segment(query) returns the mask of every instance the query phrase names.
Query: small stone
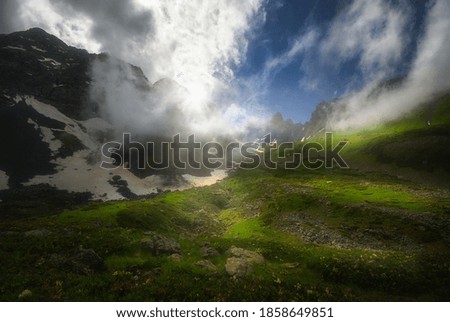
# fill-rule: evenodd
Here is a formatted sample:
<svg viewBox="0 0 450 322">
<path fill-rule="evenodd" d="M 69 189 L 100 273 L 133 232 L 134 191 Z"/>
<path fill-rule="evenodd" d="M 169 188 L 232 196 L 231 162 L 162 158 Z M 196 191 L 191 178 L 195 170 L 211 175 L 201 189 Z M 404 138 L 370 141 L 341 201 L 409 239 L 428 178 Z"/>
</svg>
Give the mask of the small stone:
<svg viewBox="0 0 450 322">
<path fill-rule="evenodd" d="M 253 264 L 263 264 L 265 261 L 263 256 L 256 252 L 247 250 L 233 246 L 227 251 L 232 257 L 228 258 L 225 264 L 225 269 L 228 274 L 233 277 L 243 277 L 249 275 L 253 270 Z"/>
<path fill-rule="evenodd" d="M 228 250 L 228 253 L 232 256 L 230 257 L 242 258 L 247 260 L 252 263 L 259 264 L 263 264 L 265 260 L 263 256 L 256 252 L 247 250 L 233 246 Z"/>
<path fill-rule="evenodd" d="M 299 265 L 300 264 L 296 262 L 294 263 L 285 263 L 281 265 L 285 268 L 292 269 L 293 269 L 298 267 Z"/>
<path fill-rule="evenodd" d="M 29 289 L 26 289 L 20 293 L 18 297 L 19 300 L 25 300 L 31 298 L 33 294 Z"/>
<path fill-rule="evenodd" d="M 181 249 L 179 244 L 172 238 L 167 237 L 159 235 L 155 235 L 152 239 L 148 238 L 141 239 L 141 248 L 145 251 L 152 251 L 153 255 L 181 253 Z"/>
<path fill-rule="evenodd" d="M 174 262 L 180 262 L 182 260 L 182 256 L 180 254 L 174 253 L 175 254 L 171 254 L 170 256 L 167 257 Z"/>
<path fill-rule="evenodd" d="M 35 229 L 37 230 L 32 230 L 25 232 L 25 236 L 28 237 L 44 237 L 49 235 L 52 233 L 49 230 L 45 229 Z"/>
<path fill-rule="evenodd" d="M 253 269 L 251 263 L 246 260 L 241 258 L 231 257 L 232 258 L 228 258 L 225 264 L 225 269 L 228 275 L 232 277 L 242 277 L 246 276 L 251 273 Z"/>
<path fill-rule="evenodd" d="M 213 247 L 208 243 L 203 243 L 201 246 L 200 250 L 202 257 L 208 258 L 218 256 L 219 254 L 219 252 Z"/>
<path fill-rule="evenodd" d="M 140 246 L 143 251 L 153 251 L 153 239 L 147 238 L 142 238 L 140 242 Z"/>
<path fill-rule="evenodd" d="M 196 265 L 200 267 L 205 270 L 209 271 L 213 271 L 213 272 L 217 271 L 217 267 L 209 260 L 201 260 L 197 262 L 196 261 Z"/>
</svg>

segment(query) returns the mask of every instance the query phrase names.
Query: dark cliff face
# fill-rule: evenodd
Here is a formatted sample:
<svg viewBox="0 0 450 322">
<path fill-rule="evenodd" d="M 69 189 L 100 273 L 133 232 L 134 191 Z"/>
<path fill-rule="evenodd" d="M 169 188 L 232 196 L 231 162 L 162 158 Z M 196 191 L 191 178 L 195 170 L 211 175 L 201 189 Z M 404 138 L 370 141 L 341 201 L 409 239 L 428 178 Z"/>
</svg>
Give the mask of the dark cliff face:
<svg viewBox="0 0 450 322">
<path fill-rule="evenodd" d="M 95 59 L 96 55 L 90 54 L 87 51 L 68 46 L 64 42 L 40 29 L 35 28 L 22 32 L 17 32 L 6 35 L 0 35 L 0 89 L 3 93 L 1 105 L 12 104 L 12 99 L 17 95 L 30 95 L 43 102 L 53 105 L 64 114 L 72 118 L 80 120 L 95 116 L 96 112 L 89 103 L 87 98 L 91 79 L 89 75 L 90 63 Z M 9 102 L 5 102 L 5 95 L 10 96 Z"/>
<path fill-rule="evenodd" d="M 36 175 L 46 175 L 55 173 L 55 164 L 52 160 L 65 155 L 71 155 L 77 150 L 84 148 L 73 135 L 65 133 L 66 124 L 39 113 L 25 101 L 23 97 L 33 97 L 42 102 L 53 106 L 64 115 L 75 120 L 85 120 L 96 116 L 96 111 L 92 108 L 95 104 L 90 104 L 88 99 L 90 79 L 89 71 L 91 62 L 96 59 L 96 55 L 89 54 L 87 51 L 68 46 L 64 42 L 40 29 L 34 28 L 29 30 L 0 36 L 0 139 L 2 143 L 0 158 L 0 169 L 8 175 L 9 179 L 8 183 L 11 188 L 19 186 Z M 71 141 L 78 143 L 62 146 L 56 152 L 51 150 L 48 142 L 43 141 L 43 134 L 41 127 L 51 130 L 52 135 L 56 138 L 63 135 Z"/>
<path fill-rule="evenodd" d="M 329 130 L 329 124 L 331 116 L 335 109 L 339 108 L 339 101 L 334 101 L 332 102 L 322 102 L 318 104 L 313 112 L 309 121 L 305 123 L 304 128 L 303 135 L 305 138 L 316 135 L 321 132 L 325 130 Z"/>
</svg>

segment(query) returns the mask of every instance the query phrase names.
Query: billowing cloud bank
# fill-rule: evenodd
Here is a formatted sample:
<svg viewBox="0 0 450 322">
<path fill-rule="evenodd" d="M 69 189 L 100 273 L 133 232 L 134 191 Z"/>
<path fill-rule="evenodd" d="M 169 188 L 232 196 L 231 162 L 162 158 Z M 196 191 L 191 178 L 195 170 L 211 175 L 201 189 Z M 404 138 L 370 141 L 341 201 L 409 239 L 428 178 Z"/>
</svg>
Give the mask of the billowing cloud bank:
<svg viewBox="0 0 450 322">
<path fill-rule="evenodd" d="M 263 0 L 236 1 L 174 1 L 102 0 L 98 1 L 80 0 L 22 0 L 20 4 L 8 4 L 8 11 L 17 13 L 18 21 L 14 26 L 5 22 L 1 29 L 40 26 L 72 45 L 82 47 L 94 52 L 107 52 L 113 56 L 142 68 L 147 78 L 149 86 L 157 82 L 152 90 L 148 92 L 131 85 L 136 78 L 131 69 L 124 64 L 112 59 L 107 59 L 93 66 L 93 77 L 96 81 L 92 90 L 94 100 L 103 97 L 101 108 L 117 128 L 155 135 L 183 132 L 190 132 L 202 135 L 230 135 L 238 132 L 255 117 L 245 108 L 233 101 L 234 89 L 230 85 L 234 78 L 233 68 L 240 65 L 245 55 L 249 36 L 253 28 L 264 21 Z"/>
<path fill-rule="evenodd" d="M 430 1 L 423 26 L 423 34 L 419 35 L 415 55 L 409 68 L 401 75 L 404 79 L 395 89 L 380 91 L 378 87 L 381 82 L 400 76 L 398 66 L 402 64 L 412 38 L 411 22 L 414 14 L 413 9 L 405 2 L 399 1 L 395 5 L 390 1 L 380 0 L 354 1 L 344 10 L 332 20 L 325 30 L 318 30 L 316 26 L 309 27 L 314 31 L 314 42 L 305 51 L 303 63 L 304 78 L 300 84 L 313 90 L 322 83 L 328 74 L 323 75 L 317 66 L 323 66 L 330 75 L 347 63 L 357 64 L 359 74 L 354 77 L 355 83 L 348 84 L 348 90 L 333 111 L 328 125 L 334 129 L 357 128 L 397 118 L 437 94 L 450 88 L 450 18 L 450 2 L 446 0 Z M 299 37 L 295 44 L 311 39 L 312 30 Z M 377 90 L 379 95 L 373 95 Z"/>
<path fill-rule="evenodd" d="M 377 77 L 360 91 L 351 95 L 343 101 L 346 107 L 343 112 L 336 111 L 331 121 L 331 125 L 337 129 L 355 128 L 397 118 L 420 104 L 432 99 L 434 95 L 450 90 L 450 2 L 446 0 L 437 0 L 431 7 L 426 18 L 424 33 L 419 42 L 415 59 L 405 80 L 393 90 L 387 91 L 372 99 L 371 94 L 379 79 Z M 389 45 L 385 56 L 394 59 L 398 56 L 396 51 L 390 52 Z M 381 44 L 380 51 L 384 48 Z M 385 61 L 384 57 L 381 62 Z"/>
</svg>

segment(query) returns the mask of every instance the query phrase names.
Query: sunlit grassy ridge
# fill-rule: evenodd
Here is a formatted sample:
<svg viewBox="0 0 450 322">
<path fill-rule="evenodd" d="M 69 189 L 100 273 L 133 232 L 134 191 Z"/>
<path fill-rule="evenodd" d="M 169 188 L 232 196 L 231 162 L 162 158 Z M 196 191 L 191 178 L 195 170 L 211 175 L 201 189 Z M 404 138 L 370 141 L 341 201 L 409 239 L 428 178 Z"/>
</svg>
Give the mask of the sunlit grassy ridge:
<svg viewBox="0 0 450 322">
<path fill-rule="evenodd" d="M 348 144 L 342 154 L 355 166 L 365 166 L 379 170 L 384 167 L 394 173 L 407 168 L 422 171 L 431 176 L 434 172 L 436 179 L 443 175 L 446 177 L 441 182 L 449 179 L 450 167 L 448 161 L 450 157 L 450 93 L 431 102 L 418 107 L 399 120 L 390 121 L 381 125 L 370 127 L 366 129 L 335 133 L 335 140 L 347 140 Z"/>
<path fill-rule="evenodd" d="M 443 184 L 421 183 L 420 174 L 447 170 L 445 161 L 428 163 L 429 169 L 422 168 L 416 163 L 402 163 L 392 151 L 380 149 L 388 143 L 405 141 L 426 137 L 447 139 L 449 98 L 445 97 L 436 104 L 431 125 L 422 120 L 425 110 L 419 109 L 404 119 L 371 129 L 336 134 L 336 138 L 350 141 L 343 154 L 352 163 L 367 164 L 367 169 L 291 170 L 275 170 L 261 169 L 233 171 L 228 178 L 212 186 L 159 194 L 156 198 L 143 200 L 94 203 L 74 209 L 47 214 L 49 207 L 45 200 L 34 209 L 24 201 L 27 216 L 7 216 L 0 224 L 0 300 L 16 300 L 24 288 L 33 292 L 31 300 L 138 300 L 142 301 L 253 300 L 291 301 L 388 300 L 450 300 L 450 276 L 450 190 Z M 264 255 L 265 263 L 255 265 L 252 274 L 241 278 L 230 278 L 225 269 L 228 251 L 233 245 Z M 81 249 L 91 249 L 104 259 L 105 269 L 86 273 L 74 268 L 69 261 Z M 174 239 L 180 245 L 181 254 L 175 259 L 167 254 L 157 254 L 142 247 L 142 240 L 156 235 Z M 218 252 L 209 259 L 217 269 L 209 272 L 197 264 L 203 258 L 201 247 L 206 242 Z M 420 179 L 395 176 L 391 171 L 402 167 L 414 170 Z M 426 152 L 410 149 L 412 154 L 422 155 Z M 392 159 L 382 159 L 379 153 L 391 155 Z"/>
</svg>

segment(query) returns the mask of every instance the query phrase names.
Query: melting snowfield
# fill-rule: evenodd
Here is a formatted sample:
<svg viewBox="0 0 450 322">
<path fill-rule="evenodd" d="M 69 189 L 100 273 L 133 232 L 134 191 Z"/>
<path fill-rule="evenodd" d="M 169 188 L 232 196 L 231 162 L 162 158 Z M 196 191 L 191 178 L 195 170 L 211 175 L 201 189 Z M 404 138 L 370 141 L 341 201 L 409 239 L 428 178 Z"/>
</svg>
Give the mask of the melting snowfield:
<svg viewBox="0 0 450 322">
<path fill-rule="evenodd" d="M 57 160 L 59 167 L 57 173 L 52 175 L 36 176 L 25 184 L 30 185 L 45 183 L 49 184 L 59 189 L 77 192 L 91 192 L 93 195 L 93 199 L 108 200 L 119 200 L 124 198 L 111 183 L 114 176 L 120 176 L 121 179 L 126 181 L 131 192 L 139 196 L 155 193 L 159 190 L 182 190 L 194 187 L 206 186 L 211 185 L 225 178 L 226 174 L 226 170 L 214 170 L 209 177 L 197 177 L 189 175 L 182 175 L 183 179 L 176 183 L 167 184 L 166 177 L 161 175 L 153 175 L 142 179 L 136 176 L 126 169 L 120 168 L 112 170 L 106 170 L 101 168 L 97 165 L 89 165 L 86 161 L 84 151 L 80 151 L 71 157 Z"/>
<path fill-rule="evenodd" d="M 214 170 L 208 177 L 197 177 L 190 175 L 183 175 L 174 183 L 168 184 L 166 176 L 154 175 L 141 179 L 126 169 L 122 168 L 107 170 L 100 167 L 100 160 L 93 161 L 99 153 L 102 143 L 95 140 L 96 133 L 112 130 L 112 125 L 101 119 L 95 118 L 85 121 L 77 121 L 68 117 L 52 106 L 41 102 L 32 97 L 26 97 L 25 102 L 40 114 L 65 124 L 63 131 L 76 137 L 83 145 L 85 149 L 76 152 L 72 155 L 67 157 L 56 157 L 63 143 L 53 134 L 60 130 L 41 126 L 29 119 L 29 123 L 34 125 L 35 129 L 40 131 L 43 142 L 47 143 L 55 159 L 51 162 L 56 165 L 56 173 L 49 175 L 37 175 L 24 184 L 28 186 L 38 184 L 49 184 L 59 189 L 74 192 L 90 192 L 95 200 L 115 200 L 124 199 L 123 195 L 117 192 L 118 187 L 114 185 L 114 177 L 120 176 L 120 180 L 126 180 L 127 188 L 134 194 L 140 196 L 152 194 L 160 190 L 181 190 L 193 187 L 207 186 L 225 178 L 226 170 Z M 7 189 L 8 176 L 0 171 L 0 189 Z"/>
</svg>

